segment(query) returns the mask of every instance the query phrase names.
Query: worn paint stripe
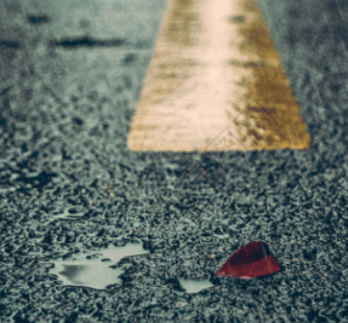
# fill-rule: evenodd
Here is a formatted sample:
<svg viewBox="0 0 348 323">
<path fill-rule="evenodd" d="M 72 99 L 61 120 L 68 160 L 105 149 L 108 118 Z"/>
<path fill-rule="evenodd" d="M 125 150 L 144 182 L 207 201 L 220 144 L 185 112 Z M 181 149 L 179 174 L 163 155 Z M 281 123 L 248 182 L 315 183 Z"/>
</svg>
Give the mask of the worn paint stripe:
<svg viewBox="0 0 348 323">
<path fill-rule="evenodd" d="M 169 0 L 161 27 L 135 114 L 132 120 L 128 140 L 128 148 L 134 151 L 192 151 L 289 149 L 307 149 L 310 144 L 310 137 L 306 131 L 306 126 L 300 115 L 300 108 L 293 96 L 289 81 L 282 66 L 280 56 L 272 43 L 272 39 L 257 2 L 248 0 Z"/>
</svg>

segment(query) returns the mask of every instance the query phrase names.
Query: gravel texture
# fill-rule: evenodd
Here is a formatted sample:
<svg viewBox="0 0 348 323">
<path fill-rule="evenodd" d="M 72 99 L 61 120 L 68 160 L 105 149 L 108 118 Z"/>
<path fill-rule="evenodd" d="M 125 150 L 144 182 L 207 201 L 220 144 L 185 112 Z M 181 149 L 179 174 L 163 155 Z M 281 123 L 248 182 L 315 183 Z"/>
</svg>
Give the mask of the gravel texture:
<svg viewBox="0 0 348 323">
<path fill-rule="evenodd" d="M 164 0 L 113 0 L 115 18 L 111 30 L 93 21 L 104 21 L 97 10 L 92 17 L 87 6 L 97 7 L 97 2 L 62 1 L 58 4 L 53 2 L 0 0 L 0 29 L 0 245 L 0 322 L 7 322 L 266 322 L 348 322 L 348 213 L 347 101 L 348 1 L 329 0 L 260 0 L 291 82 L 312 140 L 311 149 L 304 151 L 287 150 L 252 152 L 172 153 L 134 153 L 126 149 L 126 139 L 165 4 Z M 137 242 L 149 253 L 121 259 L 114 267 L 123 269 L 119 282 L 101 290 L 85 287 L 65 286 L 50 270 L 54 265 L 50 261 L 84 252 L 101 250 L 111 243 L 118 247 Z M 234 251 L 250 241 L 265 241 L 283 269 L 276 274 L 247 281 L 228 277 L 215 277 L 215 273 Z M 179 280 L 208 280 L 212 286 L 196 293 L 187 293 Z M 81 48 L 74 49 L 76 37 L 83 39 Z M 111 6 L 111 2 L 99 2 Z"/>
</svg>

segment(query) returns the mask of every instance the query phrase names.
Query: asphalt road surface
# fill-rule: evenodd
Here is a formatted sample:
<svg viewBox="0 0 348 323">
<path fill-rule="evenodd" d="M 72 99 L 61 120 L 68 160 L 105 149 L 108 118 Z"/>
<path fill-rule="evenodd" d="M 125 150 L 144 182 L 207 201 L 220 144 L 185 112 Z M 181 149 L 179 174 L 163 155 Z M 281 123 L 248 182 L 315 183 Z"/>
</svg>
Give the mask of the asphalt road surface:
<svg viewBox="0 0 348 323">
<path fill-rule="evenodd" d="M 58 1 L 0 0 L 0 7 L 0 259 L 0 322 L 303 322 L 348 322 L 348 244 L 348 176 L 347 138 L 348 96 L 348 2 L 343 0 L 259 0 L 294 91 L 311 138 L 309 150 L 229 151 L 199 153 L 169 152 L 131 152 L 126 145 L 130 123 L 151 56 L 158 29 L 166 4 L 164 0 Z M 278 273 L 250 280 L 214 276 L 216 272 L 233 252 L 250 241 L 265 241 L 283 268 Z"/>
</svg>

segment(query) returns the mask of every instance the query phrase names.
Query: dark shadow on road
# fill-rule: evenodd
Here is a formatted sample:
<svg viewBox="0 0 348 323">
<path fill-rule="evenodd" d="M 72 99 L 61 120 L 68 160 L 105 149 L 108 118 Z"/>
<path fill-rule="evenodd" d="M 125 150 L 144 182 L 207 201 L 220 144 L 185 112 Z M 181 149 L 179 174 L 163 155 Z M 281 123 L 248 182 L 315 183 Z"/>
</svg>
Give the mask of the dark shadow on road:
<svg viewBox="0 0 348 323">
<path fill-rule="evenodd" d="M 73 38 L 68 38 L 58 41 L 51 40 L 50 42 L 49 42 L 51 46 L 59 47 L 63 47 L 69 49 L 77 47 L 116 47 L 121 46 L 125 44 L 125 40 L 121 39 L 101 40 L 93 39 L 89 37 L 81 37 L 83 38 L 79 38 L 71 39 Z"/>
<path fill-rule="evenodd" d="M 8 40 L 0 40 L 0 48 L 3 47 L 11 48 L 15 48 L 16 49 L 21 47 L 19 42 Z"/>
<path fill-rule="evenodd" d="M 34 24 L 34 25 L 38 24 L 40 25 L 45 23 L 49 23 L 50 21 L 50 20 L 47 16 L 43 15 L 44 16 L 27 15 L 27 19 L 30 24 Z"/>
</svg>

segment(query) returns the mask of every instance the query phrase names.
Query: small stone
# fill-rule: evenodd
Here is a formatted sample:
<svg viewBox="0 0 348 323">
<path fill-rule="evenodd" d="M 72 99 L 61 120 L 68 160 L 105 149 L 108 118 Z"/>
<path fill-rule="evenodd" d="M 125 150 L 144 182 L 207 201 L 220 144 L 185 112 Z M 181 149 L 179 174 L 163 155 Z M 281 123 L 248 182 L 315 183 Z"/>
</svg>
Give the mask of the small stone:
<svg viewBox="0 0 348 323">
<path fill-rule="evenodd" d="M 296 262 L 300 259 L 296 258 L 293 258 L 292 261 L 294 262 Z"/>
<path fill-rule="evenodd" d="M 181 307 L 185 306 L 188 304 L 185 302 L 178 302 L 177 301 L 176 306 Z"/>
</svg>

